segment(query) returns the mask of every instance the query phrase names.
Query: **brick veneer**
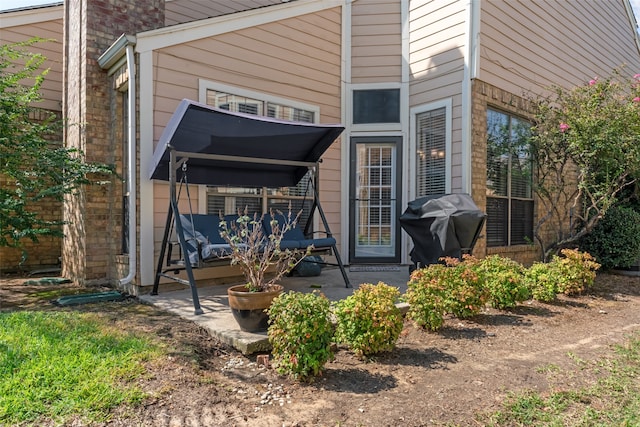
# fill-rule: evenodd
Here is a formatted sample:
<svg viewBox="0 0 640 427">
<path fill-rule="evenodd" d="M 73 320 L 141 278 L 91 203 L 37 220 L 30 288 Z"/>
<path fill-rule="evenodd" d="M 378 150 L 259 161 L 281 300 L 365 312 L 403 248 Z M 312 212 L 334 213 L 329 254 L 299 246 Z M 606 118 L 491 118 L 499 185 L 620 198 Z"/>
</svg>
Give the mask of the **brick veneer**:
<svg viewBox="0 0 640 427">
<path fill-rule="evenodd" d="M 4 247 L 0 247 L 0 272 L 12 272 L 24 270 L 30 271 L 45 267 L 58 266 L 61 253 L 61 238 L 49 236 L 42 236 L 38 238 L 38 242 L 33 242 L 29 239 L 22 239 L 23 248 L 22 249 Z M 30 210 L 37 213 L 39 218 L 48 221 L 60 221 L 62 213 L 62 203 L 51 199 L 46 199 L 29 208 Z M 61 113 L 57 111 L 44 110 L 36 109 L 30 113 L 29 119 L 36 122 L 41 122 L 46 119 L 50 118 L 51 114 L 57 116 L 57 119 L 61 119 Z M 62 144 L 62 133 L 46 138 L 54 144 Z M 5 180 L 0 177 L 0 186 L 5 185 L 9 185 Z M 26 253 L 26 257 L 23 261 L 23 249 Z"/>
<path fill-rule="evenodd" d="M 69 146 L 78 148 L 85 152 L 88 160 L 113 164 L 122 172 L 122 136 L 113 127 L 123 125 L 115 119 L 112 107 L 115 94 L 106 72 L 99 67 L 97 59 L 122 33 L 134 34 L 138 32 L 158 28 L 164 25 L 164 0 L 80 0 L 65 2 L 64 69 L 65 79 L 63 101 L 63 109 L 65 117 L 69 123 L 65 131 L 65 143 Z M 122 182 L 115 180 L 110 185 L 98 186 L 86 186 L 80 194 L 67 198 L 64 208 L 64 218 L 71 223 L 66 226 L 62 252 L 63 274 L 81 284 L 116 281 L 116 257 L 121 251 Z"/>
<path fill-rule="evenodd" d="M 472 151 L 471 155 L 472 167 L 472 197 L 481 210 L 486 211 L 486 169 L 487 137 L 486 126 L 487 108 L 492 107 L 525 118 L 530 117 L 529 104 L 525 98 L 513 94 L 479 80 L 474 80 L 472 94 Z M 528 266 L 541 258 L 539 247 L 535 245 L 521 245 L 506 247 L 486 247 L 486 238 L 482 237 L 478 241 L 473 254 L 480 257 L 492 254 L 498 254 L 512 258 Z M 534 224 L 538 216 L 538 212 L 535 213 Z M 539 204 L 534 200 L 537 208 Z"/>
</svg>

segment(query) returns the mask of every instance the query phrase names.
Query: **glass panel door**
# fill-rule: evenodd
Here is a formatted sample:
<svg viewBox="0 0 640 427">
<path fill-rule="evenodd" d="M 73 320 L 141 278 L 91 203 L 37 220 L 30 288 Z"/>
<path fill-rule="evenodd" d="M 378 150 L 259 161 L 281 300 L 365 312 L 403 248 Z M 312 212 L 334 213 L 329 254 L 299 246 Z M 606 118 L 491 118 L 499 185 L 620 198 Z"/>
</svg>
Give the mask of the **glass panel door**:
<svg viewBox="0 0 640 427">
<path fill-rule="evenodd" d="M 400 169 L 398 165 L 398 154 L 401 141 L 400 137 L 359 137 L 351 139 L 350 228 L 350 263 L 374 262 L 379 263 L 396 263 L 400 261 L 400 236 L 398 223 L 399 207 L 397 196 L 400 192 Z"/>
</svg>

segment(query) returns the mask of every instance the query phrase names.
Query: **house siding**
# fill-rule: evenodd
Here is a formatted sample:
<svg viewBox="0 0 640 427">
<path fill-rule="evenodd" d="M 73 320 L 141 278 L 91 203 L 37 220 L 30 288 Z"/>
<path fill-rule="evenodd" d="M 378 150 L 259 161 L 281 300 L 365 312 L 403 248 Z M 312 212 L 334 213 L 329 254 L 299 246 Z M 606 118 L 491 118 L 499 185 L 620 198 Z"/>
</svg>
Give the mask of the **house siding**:
<svg viewBox="0 0 640 427">
<path fill-rule="evenodd" d="M 23 42 L 36 36 L 50 40 L 39 42 L 24 49 L 32 52 L 42 54 L 47 58 L 41 67 L 42 71 L 49 69 L 41 88 L 42 101 L 34 105 L 46 111 L 41 112 L 35 111 L 29 118 L 37 122 L 49 116 L 49 111 L 61 118 L 62 82 L 62 34 L 63 30 L 62 7 L 48 8 L 49 12 L 43 20 L 34 17 L 32 13 L 20 11 L 2 14 L 0 36 L 0 44 L 9 44 Z M 22 243 L 27 258 L 23 259 L 23 250 L 16 248 L 0 247 L 0 271 L 32 270 L 59 264 L 61 253 L 62 239 L 58 237 L 42 236 L 37 243 L 27 239 Z M 38 204 L 33 208 L 42 219 L 50 221 L 60 220 L 62 213 L 62 203 L 50 200 Z M 62 137 L 61 133 L 51 140 L 61 143 Z M 0 178 L 0 186 L 8 184 Z"/>
<path fill-rule="evenodd" d="M 241 1 L 219 0 L 210 0 L 206 1 L 198 0 L 170 0 L 165 2 L 165 21 L 167 26 L 233 13 L 282 3 L 282 0 L 247 0 Z"/>
<path fill-rule="evenodd" d="M 431 2 L 425 1 L 414 1 L 410 2 L 409 21 L 409 64 L 410 74 L 409 97 L 410 108 L 444 99 L 452 99 L 451 192 L 460 192 L 462 188 L 463 165 L 462 152 L 462 85 L 465 63 L 464 53 L 467 39 L 465 2 L 457 0 Z"/>
<path fill-rule="evenodd" d="M 589 2 L 588 10 L 581 2 L 531 0 L 521 1 L 488 0 L 481 2 L 480 53 L 479 76 L 473 83 L 472 122 L 472 196 L 482 211 L 486 209 L 486 108 L 495 108 L 527 119 L 531 118 L 527 99 L 545 94 L 551 85 L 569 87 L 583 84 L 594 77 L 611 75 L 612 70 L 625 66 L 623 72 L 632 75 L 640 71 L 640 55 L 634 37 L 635 33 L 626 11 L 624 0 Z M 542 258 L 538 244 L 487 248 L 485 238 L 481 236 L 473 253 L 479 256 L 497 254 L 509 257 L 528 265 Z M 543 204 L 534 198 L 534 223 L 546 213 Z M 546 239 L 551 238 L 552 226 L 548 224 L 538 232 Z"/>
<path fill-rule="evenodd" d="M 351 22 L 351 83 L 357 84 L 368 83 L 397 82 L 401 81 L 402 63 L 402 45 L 401 34 L 402 30 L 400 0 L 360 0 L 352 3 Z"/>
<path fill-rule="evenodd" d="M 480 48 L 480 79 L 514 94 L 522 95 L 528 92 L 541 93 L 552 84 L 567 87 L 581 84 L 597 76 L 609 76 L 613 69 L 626 65 L 626 72 L 632 76 L 640 70 L 640 60 L 634 36 L 635 32 L 626 11 L 624 0 L 594 1 L 588 3 L 588 9 L 583 2 L 558 0 L 522 0 L 516 1 L 488 0 L 481 3 Z"/>
<path fill-rule="evenodd" d="M 62 89 L 63 49 L 62 45 L 63 23 L 62 17 L 50 20 L 38 22 L 32 22 L 7 26 L 9 19 L 5 19 L 5 15 L 19 15 L 20 11 L 13 14 L 3 14 L 0 35 L 0 43 L 5 44 L 24 42 L 36 36 L 48 40 L 40 42 L 28 47 L 28 51 L 42 54 L 47 58 L 42 66 L 42 70 L 49 69 L 41 90 L 43 102 L 37 104 L 39 108 L 61 112 Z M 62 7 L 58 7 L 62 16 Z"/>
<path fill-rule="evenodd" d="M 341 29 L 341 8 L 334 8 L 310 14 L 197 40 L 184 44 L 159 49 L 153 53 L 154 63 L 154 141 L 158 141 L 165 126 L 181 99 L 186 98 L 198 100 L 200 80 L 219 83 L 320 107 L 319 123 L 340 123 Z M 154 182 L 154 226 L 155 260 L 159 252 L 169 202 L 167 184 Z M 324 154 L 320 172 L 322 188 L 340 188 L 340 142 L 338 141 Z M 338 240 L 340 235 L 340 202 L 332 192 L 322 191 L 321 201 L 332 231 Z M 191 204 L 194 211 L 198 208 L 197 191 L 191 191 Z M 183 201 L 180 208 L 188 212 L 189 206 Z"/>
</svg>

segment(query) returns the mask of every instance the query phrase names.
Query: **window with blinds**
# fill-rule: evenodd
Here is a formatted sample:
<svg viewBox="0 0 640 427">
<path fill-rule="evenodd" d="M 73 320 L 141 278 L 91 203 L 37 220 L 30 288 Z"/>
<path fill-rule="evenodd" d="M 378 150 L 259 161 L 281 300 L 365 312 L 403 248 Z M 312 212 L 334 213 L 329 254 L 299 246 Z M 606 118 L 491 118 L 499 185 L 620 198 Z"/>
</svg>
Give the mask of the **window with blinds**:
<svg viewBox="0 0 640 427">
<path fill-rule="evenodd" d="M 488 246 L 505 246 L 531 243 L 533 237 L 534 206 L 532 191 L 532 163 L 529 150 L 530 136 L 530 123 L 517 117 L 499 111 L 488 109 L 487 114 L 487 179 L 486 184 L 487 206 L 487 217 L 486 226 Z"/>
<path fill-rule="evenodd" d="M 293 214 L 303 208 L 303 215 L 298 222 L 302 225 L 306 224 L 308 213 L 312 205 L 313 197 L 313 191 L 310 187 L 311 174 L 307 173 L 296 187 L 268 188 L 207 187 L 207 213 L 216 214 L 220 213 L 229 214 L 247 208 L 249 214 L 267 212 L 271 209 L 287 212 L 290 203 Z M 315 121 L 315 112 L 287 105 L 251 98 L 214 90 L 207 90 L 207 103 L 216 107 L 235 112 L 265 116 L 282 120 L 306 122 L 311 123 Z"/>
<path fill-rule="evenodd" d="M 417 197 L 439 194 L 444 194 L 446 191 L 446 108 L 442 107 L 434 110 L 424 112 L 416 115 L 416 175 L 416 187 Z"/>
</svg>

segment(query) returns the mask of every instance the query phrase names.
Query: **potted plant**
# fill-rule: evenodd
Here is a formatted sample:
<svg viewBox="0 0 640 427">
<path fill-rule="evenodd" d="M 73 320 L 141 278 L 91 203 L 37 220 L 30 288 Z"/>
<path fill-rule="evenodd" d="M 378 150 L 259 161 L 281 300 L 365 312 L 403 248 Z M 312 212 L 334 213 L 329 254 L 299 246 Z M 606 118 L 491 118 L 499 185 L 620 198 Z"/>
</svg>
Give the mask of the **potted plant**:
<svg viewBox="0 0 640 427">
<path fill-rule="evenodd" d="M 271 301 L 283 291 L 283 287 L 277 282 L 311 252 L 312 246 L 302 249 L 281 248 L 281 244 L 287 232 L 296 228 L 301 212 L 293 216 L 290 208 L 287 216 L 280 212 L 276 215 L 272 209 L 268 216 L 255 214 L 251 217 L 245 208 L 244 212 L 239 212 L 236 220 L 229 223 L 224 220 L 220 222 L 220 235 L 230 247 L 228 257 L 233 265 L 238 265 L 247 283 L 230 287 L 227 292 L 233 315 L 242 330 L 250 332 L 262 331 L 268 329 L 268 317 L 266 310 L 271 306 Z"/>
</svg>

